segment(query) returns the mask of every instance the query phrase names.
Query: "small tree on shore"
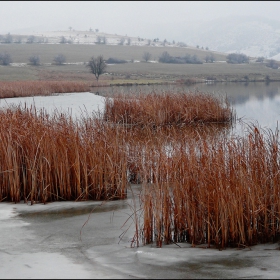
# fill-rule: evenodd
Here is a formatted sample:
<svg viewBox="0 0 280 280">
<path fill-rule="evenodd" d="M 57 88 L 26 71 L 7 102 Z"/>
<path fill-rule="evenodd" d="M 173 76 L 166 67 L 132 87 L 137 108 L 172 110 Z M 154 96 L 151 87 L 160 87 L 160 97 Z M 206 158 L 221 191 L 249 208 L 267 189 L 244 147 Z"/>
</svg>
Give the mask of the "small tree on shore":
<svg viewBox="0 0 280 280">
<path fill-rule="evenodd" d="M 35 65 L 35 66 L 40 65 L 40 57 L 37 55 L 32 55 L 29 59 L 30 64 Z"/>
<path fill-rule="evenodd" d="M 3 44 L 4 43 L 9 44 L 13 42 L 13 39 L 12 34 L 11 36 L 9 32 L 4 38 Z"/>
<path fill-rule="evenodd" d="M 147 52 L 144 52 L 142 57 L 146 63 L 147 62 L 150 60 L 150 59 L 152 55 L 150 54 L 152 53 L 150 53 L 146 51 Z"/>
<path fill-rule="evenodd" d="M 256 61 L 257 62 L 263 63 L 264 61 L 264 57 L 258 57 Z"/>
<path fill-rule="evenodd" d="M 124 45 L 125 39 L 122 37 L 120 40 L 119 45 Z"/>
<path fill-rule="evenodd" d="M 249 57 L 247 55 L 243 54 L 231 53 L 232 54 L 228 54 L 226 58 L 227 59 L 227 63 L 236 64 L 249 63 Z"/>
<path fill-rule="evenodd" d="M 275 60 L 271 59 L 269 60 L 268 61 L 266 66 L 273 69 L 278 69 L 278 67 L 279 67 L 277 62 Z"/>
<path fill-rule="evenodd" d="M 92 57 L 88 63 L 87 67 L 89 67 L 91 72 L 95 75 L 97 81 L 99 80 L 99 76 L 106 72 L 105 71 L 107 66 L 107 65 L 102 55 L 97 56 L 99 57 Z"/>
<path fill-rule="evenodd" d="M 55 56 L 54 59 L 55 64 L 60 65 L 62 65 L 64 62 L 65 64 L 66 58 L 63 54 L 59 54 Z"/>
<path fill-rule="evenodd" d="M 59 43 L 62 44 L 66 44 L 67 43 L 67 39 L 63 36 L 61 36 L 60 39 Z"/>
<path fill-rule="evenodd" d="M 2 55 L 0 52 L 0 65 L 9 65 L 12 61 L 10 54 L 9 54 L 5 52 L 6 53 L 2 53 Z"/>
<path fill-rule="evenodd" d="M 214 58 L 213 54 L 208 54 L 207 56 L 206 54 L 205 61 L 207 63 L 213 63 L 215 60 L 215 56 Z"/>
<path fill-rule="evenodd" d="M 30 43 L 28 44 L 34 43 L 35 39 L 35 36 L 34 35 L 30 35 L 27 39 L 26 43 Z"/>
</svg>

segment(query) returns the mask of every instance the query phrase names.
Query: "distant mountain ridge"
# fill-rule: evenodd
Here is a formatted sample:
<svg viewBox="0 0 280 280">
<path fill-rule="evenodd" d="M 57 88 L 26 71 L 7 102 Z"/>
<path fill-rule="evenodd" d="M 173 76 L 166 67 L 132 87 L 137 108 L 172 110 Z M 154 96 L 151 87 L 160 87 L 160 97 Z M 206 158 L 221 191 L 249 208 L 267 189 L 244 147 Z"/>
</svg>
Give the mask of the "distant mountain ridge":
<svg viewBox="0 0 280 280">
<path fill-rule="evenodd" d="M 238 52 L 255 57 L 262 56 L 266 58 L 272 58 L 280 53 L 280 21 L 272 20 L 260 17 L 252 16 L 249 17 L 239 16 L 230 17 L 212 20 L 194 24 L 186 23 L 181 34 L 183 40 L 189 45 L 197 45 L 207 47 L 212 50 L 229 53 L 232 52 Z"/>
</svg>

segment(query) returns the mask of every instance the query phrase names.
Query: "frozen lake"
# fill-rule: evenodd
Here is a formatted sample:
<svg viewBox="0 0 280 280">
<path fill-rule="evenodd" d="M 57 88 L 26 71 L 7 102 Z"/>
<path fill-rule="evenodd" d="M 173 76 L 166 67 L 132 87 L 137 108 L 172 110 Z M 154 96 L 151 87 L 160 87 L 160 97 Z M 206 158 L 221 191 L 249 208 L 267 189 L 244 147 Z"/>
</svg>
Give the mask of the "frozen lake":
<svg viewBox="0 0 280 280">
<path fill-rule="evenodd" d="M 131 248 L 131 241 L 135 230 L 132 220 L 126 221 L 132 213 L 131 190 L 127 200 L 106 202 L 56 202 L 45 205 L 41 204 L 31 205 L 0 202 L 0 278 L 111 278 L 280 278 L 279 260 L 280 252 L 278 243 L 253 246 L 252 248 L 218 250 L 214 248 L 190 248 L 190 244 L 168 245 L 158 249 L 154 245 L 150 245 Z M 263 127 L 275 128 L 280 115 L 280 97 L 279 84 L 271 83 L 269 87 L 257 83 L 255 95 L 243 85 L 232 86 L 232 92 L 227 88 L 227 94 L 237 113 L 237 117 L 241 118 L 245 121 L 257 121 Z M 82 113 L 87 114 L 103 108 L 103 97 L 88 93 L 76 93 L 60 96 L 25 98 L 2 99 L 0 105 L 5 106 L 10 104 L 35 105 L 37 109 L 45 108 L 50 111 L 59 110 L 70 113 L 78 117 Z M 132 189 L 136 194 L 139 188 L 135 184 Z M 244 87 L 243 96 L 239 93 Z"/>
<path fill-rule="evenodd" d="M 0 247 L 0 278 L 61 278 L 114 278 L 118 279 L 122 278 L 185 278 L 279 278 L 280 273 L 279 262 L 279 244 L 256 245 L 250 248 L 238 249 L 228 249 L 221 251 L 215 248 L 191 248 L 189 244 L 169 245 L 160 248 L 150 245 L 131 248 L 131 238 L 134 233 L 133 225 L 129 228 L 132 221 L 125 223 L 130 214 L 131 194 L 127 200 L 106 202 L 103 206 L 101 202 L 56 202 L 45 205 L 39 204 L 31 206 L 24 204 L 0 203 L 0 226 L 1 232 Z M 134 190 L 138 186 L 133 186 Z M 122 236 L 126 230 L 126 234 Z"/>
</svg>

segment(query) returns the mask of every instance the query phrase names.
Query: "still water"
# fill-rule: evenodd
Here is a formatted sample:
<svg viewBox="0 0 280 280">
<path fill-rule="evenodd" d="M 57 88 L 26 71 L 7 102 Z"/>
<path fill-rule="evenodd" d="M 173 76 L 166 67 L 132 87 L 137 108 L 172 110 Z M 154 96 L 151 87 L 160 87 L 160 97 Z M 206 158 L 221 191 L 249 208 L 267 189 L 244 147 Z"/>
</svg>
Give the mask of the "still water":
<svg viewBox="0 0 280 280">
<path fill-rule="evenodd" d="M 237 119 L 242 120 L 242 122 L 238 121 L 236 125 L 233 129 L 233 133 L 241 134 L 245 128 L 243 123 L 251 124 L 255 124 L 261 128 L 275 130 L 280 119 L 280 82 L 275 82 L 265 83 L 259 82 L 251 83 L 226 83 L 198 84 L 187 86 L 175 86 L 171 85 L 159 86 L 160 85 L 152 86 L 134 86 L 118 87 L 102 88 L 98 89 L 100 95 L 109 96 L 113 96 L 116 92 L 129 93 L 137 93 L 142 92 L 149 93 L 155 91 L 170 91 L 174 92 L 179 91 L 193 91 L 197 90 L 203 92 L 211 93 L 227 97 L 228 100 L 236 113 Z"/>
</svg>

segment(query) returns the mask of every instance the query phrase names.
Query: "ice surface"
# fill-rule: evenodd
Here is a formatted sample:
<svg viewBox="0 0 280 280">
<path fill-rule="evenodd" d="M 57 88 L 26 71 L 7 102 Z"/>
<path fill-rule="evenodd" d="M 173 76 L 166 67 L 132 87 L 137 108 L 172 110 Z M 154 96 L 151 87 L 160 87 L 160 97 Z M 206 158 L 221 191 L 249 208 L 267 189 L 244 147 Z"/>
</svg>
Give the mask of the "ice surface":
<svg viewBox="0 0 280 280">
<path fill-rule="evenodd" d="M 132 202 L 128 199 L 127 201 L 113 201 L 102 204 L 102 202 L 57 202 L 44 204 L 27 205 L 23 203 L 15 204 L 2 202 L 0 210 L 2 215 L 0 222 L 1 235 L 0 242 L 0 278 L 60 278 L 157 278 L 273 278 L 279 278 L 280 274 L 279 261 L 280 252 L 278 243 L 253 246 L 254 247 L 242 249 L 228 249 L 220 251 L 215 248 L 191 248 L 190 244 L 168 245 L 158 248 L 154 245 L 141 246 L 137 248 L 130 248 L 131 238 L 134 233 L 134 226 L 128 228 L 129 224 L 124 224 L 130 212 L 129 204 Z M 118 238 L 127 229 L 129 229 L 122 239 Z"/>
<path fill-rule="evenodd" d="M 52 113 L 56 111 L 69 114 L 74 118 L 78 118 L 82 115 L 86 116 L 88 113 L 90 117 L 92 113 L 100 111 L 101 113 L 104 109 L 104 97 L 96 95 L 92 93 L 88 92 L 83 92 L 79 93 L 70 93 L 58 95 L 46 96 L 39 96 L 19 98 L 8 98 L 0 100 L 0 106 L 4 108 L 13 105 L 21 105 L 23 108 L 26 104 L 27 107 L 35 106 L 38 111 L 44 109 L 47 113 Z"/>
</svg>

